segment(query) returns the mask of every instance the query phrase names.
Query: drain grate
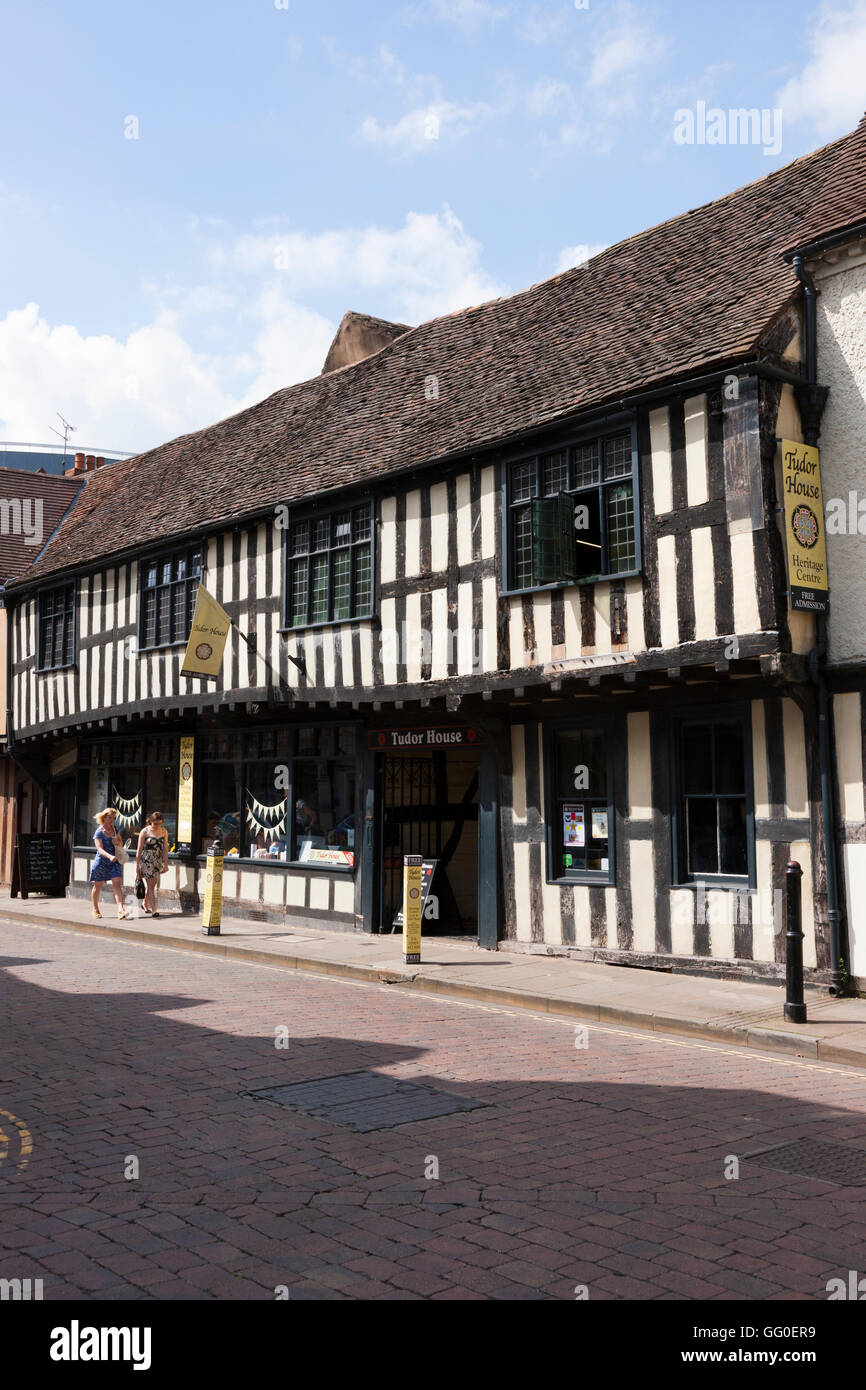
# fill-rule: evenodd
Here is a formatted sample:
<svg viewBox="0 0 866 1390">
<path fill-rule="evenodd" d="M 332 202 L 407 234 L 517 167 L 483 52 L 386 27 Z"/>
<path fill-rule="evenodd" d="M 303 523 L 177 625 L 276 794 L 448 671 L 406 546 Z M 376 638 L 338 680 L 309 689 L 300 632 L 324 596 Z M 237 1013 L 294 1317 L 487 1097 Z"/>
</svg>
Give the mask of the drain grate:
<svg viewBox="0 0 866 1390">
<path fill-rule="evenodd" d="M 866 1186 L 866 1150 L 819 1140 L 804 1139 L 749 1155 L 751 1161 L 795 1175 L 818 1179 L 844 1186 Z"/>
<path fill-rule="evenodd" d="M 424 1085 L 398 1080 L 378 1073 L 361 1071 L 312 1081 L 272 1087 L 250 1092 L 251 1096 L 304 1112 L 362 1133 L 374 1131 L 481 1108 L 486 1102 L 456 1096 Z"/>
</svg>

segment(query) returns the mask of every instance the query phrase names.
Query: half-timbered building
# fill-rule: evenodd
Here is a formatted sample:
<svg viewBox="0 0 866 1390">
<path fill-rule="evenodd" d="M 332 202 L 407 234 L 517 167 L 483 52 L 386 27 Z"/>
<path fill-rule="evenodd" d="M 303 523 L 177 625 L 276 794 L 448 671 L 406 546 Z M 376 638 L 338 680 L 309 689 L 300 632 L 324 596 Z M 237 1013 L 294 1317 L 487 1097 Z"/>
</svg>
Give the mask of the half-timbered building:
<svg viewBox="0 0 866 1390">
<path fill-rule="evenodd" d="M 779 438 L 802 440 L 816 406 L 805 358 L 803 287 L 784 252 L 866 213 L 866 122 L 851 135 L 729 196 L 639 235 L 528 291 L 409 328 L 370 321 L 342 339 L 367 345 L 331 356 L 327 371 L 229 419 L 97 474 L 30 574 L 11 589 L 11 686 L 16 741 L 47 760 L 63 748 L 76 758 L 78 815 L 71 892 L 84 891 L 94 811 L 113 803 L 131 831 L 152 808 L 164 812 L 174 847 L 168 884 L 183 906 L 196 903 L 205 850 L 219 828 L 226 848 L 226 906 L 246 916 L 349 930 L 390 931 L 398 905 L 401 855 L 418 851 L 438 864 L 425 931 L 470 935 L 483 947 L 569 954 L 655 967 L 778 976 L 784 951 L 779 894 L 789 857 L 803 865 L 807 969 L 820 980 L 833 970 L 827 903 L 827 844 L 810 654 L 816 650 L 815 616 L 789 608 L 779 505 Z M 219 679 L 184 678 L 179 669 L 199 580 L 234 620 Z M 176 840 L 180 763 L 193 772 L 193 843 Z"/>
</svg>

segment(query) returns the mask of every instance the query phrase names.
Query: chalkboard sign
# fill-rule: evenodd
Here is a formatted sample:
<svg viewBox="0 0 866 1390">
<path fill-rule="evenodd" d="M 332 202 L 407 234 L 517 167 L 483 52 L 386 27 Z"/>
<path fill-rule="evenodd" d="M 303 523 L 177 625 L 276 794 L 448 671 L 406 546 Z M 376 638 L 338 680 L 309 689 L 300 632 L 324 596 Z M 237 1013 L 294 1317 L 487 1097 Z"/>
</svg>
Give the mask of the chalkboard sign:
<svg viewBox="0 0 866 1390">
<path fill-rule="evenodd" d="M 54 896 L 65 896 L 67 876 L 62 832 L 20 833 L 16 845 L 11 896 L 17 896 L 19 892 L 22 898 L 26 899 L 29 893 L 39 893 Z"/>
</svg>

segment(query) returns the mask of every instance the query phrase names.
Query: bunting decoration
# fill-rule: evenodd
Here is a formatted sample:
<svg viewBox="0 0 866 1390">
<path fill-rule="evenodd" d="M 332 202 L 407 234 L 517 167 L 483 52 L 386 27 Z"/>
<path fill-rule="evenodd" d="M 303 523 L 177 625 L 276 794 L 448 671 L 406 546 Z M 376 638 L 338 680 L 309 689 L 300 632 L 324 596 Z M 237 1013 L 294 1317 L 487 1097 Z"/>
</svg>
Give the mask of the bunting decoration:
<svg viewBox="0 0 866 1390">
<path fill-rule="evenodd" d="M 120 797 L 115 786 L 113 792 L 113 803 L 117 810 L 116 823 L 118 830 L 122 832 L 139 828 L 141 813 L 142 794 L 140 790 L 133 799 L 128 799 Z"/>
<path fill-rule="evenodd" d="M 284 798 L 280 803 L 269 806 L 261 802 L 247 789 L 246 821 L 256 833 L 263 834 L 266 841 L 284 838 L 286 831 L 288 798 Z"/>
</svg>

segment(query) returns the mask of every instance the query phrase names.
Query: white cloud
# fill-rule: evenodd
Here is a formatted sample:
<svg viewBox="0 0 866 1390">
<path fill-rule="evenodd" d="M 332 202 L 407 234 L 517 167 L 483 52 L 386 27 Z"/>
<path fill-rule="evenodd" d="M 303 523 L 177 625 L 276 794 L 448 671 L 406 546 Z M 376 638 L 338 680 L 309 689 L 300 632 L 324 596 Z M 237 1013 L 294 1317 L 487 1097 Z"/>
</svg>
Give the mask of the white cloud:
<svg viewBox="0 0 866 1390">
<path fill-rule="evenodd" d="M 380 290 L 391 307 L 381 312 L 413 323 L 506 293 L 481 267 L 481 245 L 469 237 L 456 215 L 447 207 L 437 214 L 408 213 L 403 226 L 394 230 L 372 227 L 313 235 L 291 232 L 241 237 L 230 250 L 220 249 L 220 259 L 229 258 L 239 270 L 276 269 L 289 292 L 321 288 L 338 289 L 357 295 L 359 291 Z"/>
<path fill-rule="evenodd" d="M 225 227 L 197 225 L 193 233 L 206 250 L 212 278 L 197 286 L 150 289 L 156 303 L 153 319 L 121 339 L 107 335 L 84 335 L 73 325 L 52 325 L 32 302 L 0 319 L 0 438 L 44 441 L 59 409 L 77 427 L 73 442 L 123 451 L 141 450 L 217 421 L 279 389 L 318 374 L 344 308 L 354 308 L 413 323 L 505 293 L 482 268 L 480 245 L 468 236 L 458 218 L 447 208 L 436 214 L 410 214 L 397 229 L 371 227 L 310 234 L 273 232 L 225 240 Z M 339 297 L 340 309 L 331 317 L 300 301 L 312 292 Z"/>
<path fill-rule="evenodd" d="M 857 0 L 845 9 L 825 7 L 810 36 L 810 58 L 800 74 L 790 79 L 777 96 L 774 105 L 782 107 L 785 122 L 809 122 L 821 136 L 828 136 L 846 131 L 857 124 L 866 107 L 866 89 L 863 82 L 866 69 L 866 0 Z"/>
<path fill-rule="evenodd" d="M 494 114 L 493 108 L 484 103 L 462 106 L 454 102 L 436 101 L 410 111 L 392 125 L 380 124 L 376 117 L 368 116 L 363 122 L 358 133 L 361 139 L 368 143 L 385 147 L 398 154 L 407 155 L 434 151 L 443 135 L 459 138 L 468 133 L 471 125 Z"/>
<path fill-rule="evenodd" d="M 563 248 L 559 255 L 555 273 L 557 274 L 583 265 L 587 262 L 607 249 L 607 243 L 596 243 L 592 244 L 580 244 Z"/>
<path fill-rule="evenodd" d="M 526 111 L 528 116 L 535 119 L 542 119 L 552 115 L 562 118 L 575 110 L 575 99 L 571 88 L 565 83 L 557 79 L 543 78 L 537 81 L 526 97 Z"/>
<path fill-rule="evenodd" d="M 411 19 L 430 17 L 441 22 L 454 24 L 465 31 L 473 31 L 485 26 L 496 24 L 508 14 L 508 7 L 492 3 L 492 0 L 428 0 L 427 6 L 415 7 L 410 14 Z"/>
<path fill-rule="evenodd" d="M 50 326 L 33 302 L 24 308 L 10 312 L 0 323 L 0 374 L 4 382 L 4 396 L 0 411 L 0 430 L 6 438 L 39 441 L 45 439 L 55 410 L 60 409 L 76 427 L 75 442 L 125 451 L 145 447 L 222 417 L 235 408 L 234 398 L 220 387 L 211 362 L 193 350 L 172 325 L 162 318 L 130 334 L 124 343 L 107 335 L 82 336 L 72 325 Z"/>
<path fill-rule="evenodd" d="M 567 33 L 569 22 L 575 13 L 575 9 L 563 7 L 555 10 L 546 5 L 533 4 L 529 12 L 523 19 L 519 29 L 520 36 L 530 42 L 537 44 L 542 44 Z"/>
<path fill-rule="evenodd" d="M 639 23 L 631 6 L 621 7 L 620 17 L 614 26 L 608 29 L 595 48 L 589 79 L 590 87 L 602 87 L 617 79 L 621 79 L 632 74 L 639 68 L 655 62 L 665 49 L 665 40 L 648 25 Z"/>
</svg>

